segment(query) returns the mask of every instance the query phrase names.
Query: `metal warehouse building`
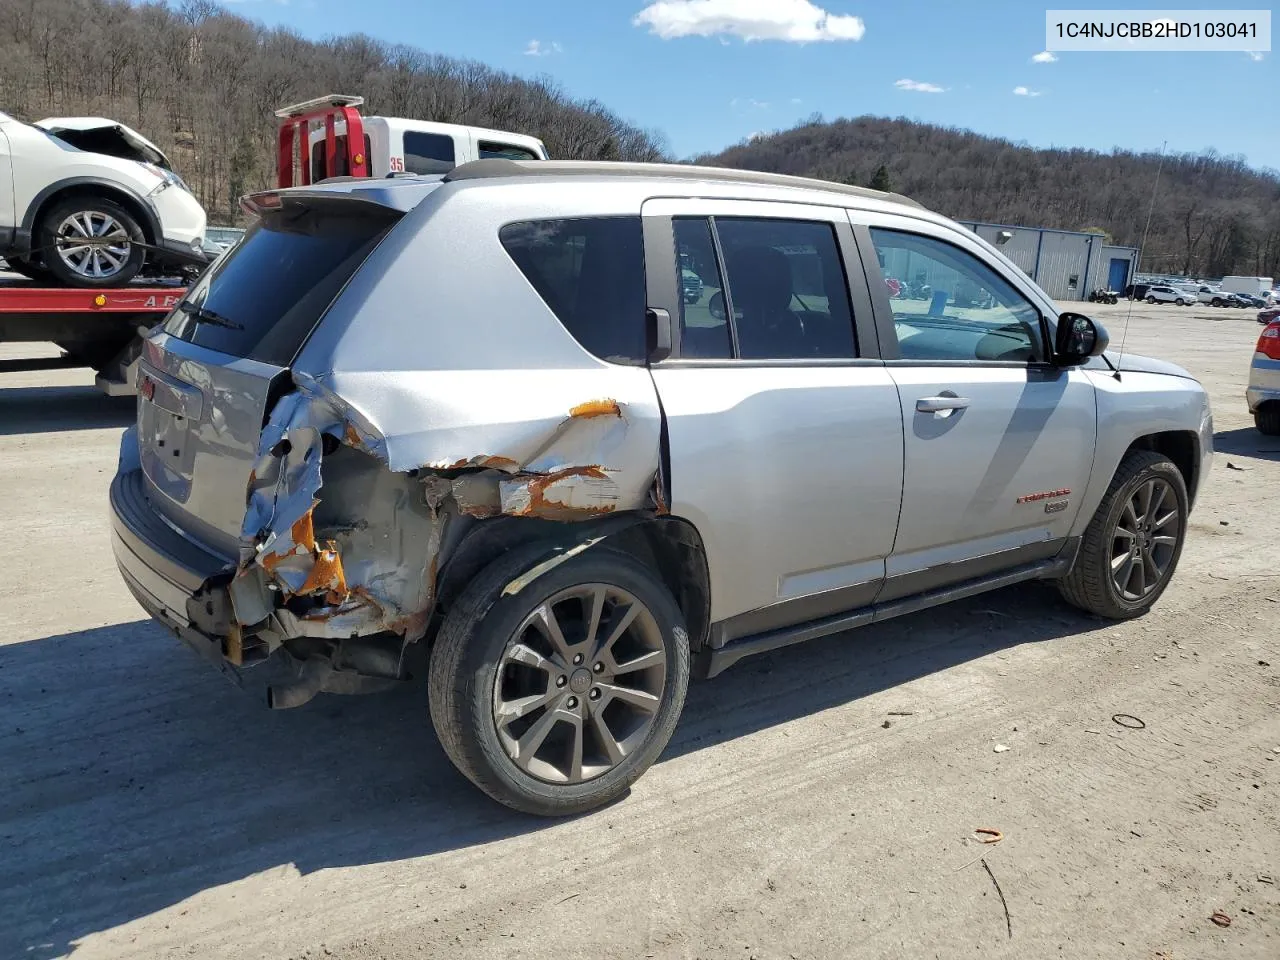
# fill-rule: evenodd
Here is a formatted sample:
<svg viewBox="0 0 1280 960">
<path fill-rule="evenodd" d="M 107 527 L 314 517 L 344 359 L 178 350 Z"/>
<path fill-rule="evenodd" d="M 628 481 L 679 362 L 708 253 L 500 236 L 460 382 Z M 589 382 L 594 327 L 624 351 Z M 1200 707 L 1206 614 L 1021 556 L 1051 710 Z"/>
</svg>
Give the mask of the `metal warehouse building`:
<svg viewBox="0 0 1280 960">
<path fill-rule="evenodd" d="M 997 247 L 1055 300 L 1085 300 L 1092 289 L 1107 288 L 1120 292 L 1131 281 L 1137 269 L 1139 249 L 1105 244 L 1103 235 L 1038 227 L 1025 227 L 961 220 L 960 223 Z"/>
</svg>

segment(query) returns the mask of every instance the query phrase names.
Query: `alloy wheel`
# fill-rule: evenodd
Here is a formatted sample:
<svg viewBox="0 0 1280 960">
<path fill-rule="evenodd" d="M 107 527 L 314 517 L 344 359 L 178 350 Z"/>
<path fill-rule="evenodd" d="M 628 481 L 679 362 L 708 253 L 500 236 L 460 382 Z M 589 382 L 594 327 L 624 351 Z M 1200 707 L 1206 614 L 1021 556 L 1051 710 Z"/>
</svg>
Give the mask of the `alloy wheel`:
<svg viewBox="0 0 1280 960">
<path fill-rule="evenodd" d="M 110 214 L 94 210 L 85 210 L 68 215 L 59 225 L 57 231 L 57 252 L 62 261 L 77 275 L 93 279 L 104 279 L 119 273 L 129 261 L 132 248 L 131 239 L 125 227 Z"/>
<path fill-rule="evenodd" d="M 1180 519 L 1177 497 L 1168 481 L 1158 477 L 1149 477 L 1130 494 L 1118 519 L 1113 533 L 1110 563 L 1112 583 L 1119 596 L 1129 602 L 1139 602 L 1158 588 L 1167 576 L 1177 551 Z"/>
<path fill-rule="evenodd" d="M 590 583 L 573 586 L 548 598 L 524 619 L 504 648 L 494 682 L 493 717 L 499 740 L 509 759 L 522 771 L 544 782 L 573 785 L 594 779 L 610 771 L 644 743 L 662 705 L 668 657 L 664 636 L 650 610 L 631 593 L 613 585 Z"/>
</svg>

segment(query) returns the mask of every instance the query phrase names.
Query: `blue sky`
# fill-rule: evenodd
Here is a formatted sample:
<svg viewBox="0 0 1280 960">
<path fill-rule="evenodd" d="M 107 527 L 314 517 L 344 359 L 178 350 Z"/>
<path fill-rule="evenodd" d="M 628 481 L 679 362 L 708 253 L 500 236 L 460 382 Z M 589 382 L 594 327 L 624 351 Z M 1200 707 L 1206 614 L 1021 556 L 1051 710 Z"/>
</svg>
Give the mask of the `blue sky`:
<svg viewBox="0 0 1280 960">
<path fill-rule="evenodd" d="M 872 3 L 861 0 L 611 0 L 477 0 L 471 3 L 434 0 L 225 0 L 229 10 L 315 38 L 353 32 L 466 58 L 525 76 L 551 76 L 574 96 L 596 98 L 633 123 L 663 131 L 677 157 L 719 149 L 757 132 L 785 128 L 817 111 L 828 119 L 865 114 L 905 117 L 1043 145 L 1158 150 L 1165 139 L 1173 152 L 1214 148 L 1221 154 L 1243 154 L 1251 165 L 1280 168 L 1280 70 L 1275 55 L 1238 52 L 1061 52 L 1051 63 L 1043 56 L 1045 6 L 1017 0 L 977 3 L 913 0 Z"/>
</svg>

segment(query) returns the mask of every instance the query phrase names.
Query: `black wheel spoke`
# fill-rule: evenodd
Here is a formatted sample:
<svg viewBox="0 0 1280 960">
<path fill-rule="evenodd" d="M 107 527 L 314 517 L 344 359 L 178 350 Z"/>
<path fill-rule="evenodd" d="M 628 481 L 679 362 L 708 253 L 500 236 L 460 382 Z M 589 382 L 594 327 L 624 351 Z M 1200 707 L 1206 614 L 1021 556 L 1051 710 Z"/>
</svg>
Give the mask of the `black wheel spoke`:
<svg viewBox="0 0 1280 960">
<path fill-rule="evenodd" d="M 1139 602 L 1161 586 L 1167 574 L 1178 543 L 1180 513 L 1170 484 L 1161 477 L 1151 476 L 1137 486 L 1126 501 L 1112 531 L 1109 563 L 1113 588 L 1126 602 Z"/>
</svg>

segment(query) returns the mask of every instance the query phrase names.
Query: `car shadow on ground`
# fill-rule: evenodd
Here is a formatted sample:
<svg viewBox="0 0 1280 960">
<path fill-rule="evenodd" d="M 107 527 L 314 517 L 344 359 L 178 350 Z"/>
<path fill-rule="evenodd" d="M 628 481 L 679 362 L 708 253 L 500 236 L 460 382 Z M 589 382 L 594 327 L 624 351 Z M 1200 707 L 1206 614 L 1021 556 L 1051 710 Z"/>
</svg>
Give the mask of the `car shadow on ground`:
<svg viewBox="0 0 1280 960">
<path fill-rule="evenodd" d="M 130 426 L 135 418 L 136 405 L 134 397 L 109 397 L 92 386 L 5 387 L 0 379 L 0 435 L 12 435 Z"/>
<path fill-rule="evenodd" d="M 0 647 L 0 765 L 7 785 L 0 802 L 0 955 L 40 959 L 70 952 L 85 937 L 161 910 L 205 890 L 291 863 L 304 875 L 325 868 L 401 860 L 490 842 L 541 829 L 551 821 L 518 815 L 482 797 L 452 769 L 431 732 L 421 683 L 378 697 L 321 697 L 302 709 L 274 713 L 229 683 L 150 621 L 138 621 Z M 666 758 L 687 754 L 1021 644 L 1045 641 L 1098 629 L 1103 623 L 1067 608 L 1045 584 L 1030 584 L 745 661 L 713 681 L 694 684 Z"/>
<path fill-rule="evenodd" d="M 1271 461 L 1280 461 L 1280 436 L 1265 436 L 1254 427 L 1247 427 L 1238 429 L 1214 433 L 1214 448 L 1216 453 L 1230 457 L 1243 458 L 1252 458 Z"/>
</svg>

